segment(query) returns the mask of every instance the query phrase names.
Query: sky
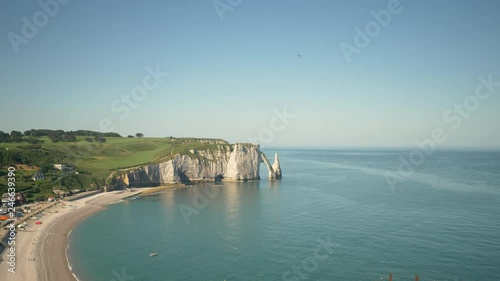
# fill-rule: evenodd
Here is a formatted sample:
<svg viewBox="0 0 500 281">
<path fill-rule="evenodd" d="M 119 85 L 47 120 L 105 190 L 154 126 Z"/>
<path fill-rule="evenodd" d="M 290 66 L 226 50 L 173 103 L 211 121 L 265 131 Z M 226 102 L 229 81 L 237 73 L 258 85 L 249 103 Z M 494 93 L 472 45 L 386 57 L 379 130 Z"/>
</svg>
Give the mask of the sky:
<svg viewBox="0 0 500 281">
<path fill-rule="evenodd" d="M 500 1 L 369 0 L 305 0 L 299 1 L 239 0 L 88 1 L 64 0 L 21 1 L 0 1 L 0 130 L 6 131 L 38 128 L 76 130 L 114 131 L 124 135 L 140 132 L 150 137 L 175 136 L 221 138 L 234 142 L 257 142 L 266 146 L 349 147 L 413 147 L 417 141 L 433 140 L 435 130 L 442 130 L 447 138 L 437 143 L 443 147 L 500 147 Z"/>
</svg>

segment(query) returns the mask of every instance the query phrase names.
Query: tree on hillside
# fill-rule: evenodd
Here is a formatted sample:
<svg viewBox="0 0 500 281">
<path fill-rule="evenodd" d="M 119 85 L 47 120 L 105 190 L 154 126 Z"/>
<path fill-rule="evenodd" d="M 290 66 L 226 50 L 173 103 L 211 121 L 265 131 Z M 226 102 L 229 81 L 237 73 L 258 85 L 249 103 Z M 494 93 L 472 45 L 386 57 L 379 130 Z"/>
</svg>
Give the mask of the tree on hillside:
<svg viewBox="0 0 500 281">
<path fill-rule="evenodd" d="M 19 131 L 17 131 L 13 130 L 10 135 L 10 138 L 12 142 L 21 142 L 22 140 L 22 133 Z"/>
<path fill-rule="evenodd" d="M 129 138 L 135 138 L 133 137 L 135 136 L 131 135 L 126 136 Z"/>
<path fill-rule="evenodd" d="M 40 168 L 38 169 L 44 173 L 48 173 L 46 172 L 50 171 L 54 169 L 53 167 L 53 164 L 52 164 L 48 162 L 42 162 L 39 167 Z"/>
<path fill-rule="evenodd" d="M 76 142 L 77 140 L 74 134 L 70 133 L 65 133 L 61 135 L 61 140 L 67 142 Z"/>
<path fill-rule="evenodd" d="M 35 144 L 43 142 L 42 140 L 32 137 L 27 137 L 23 139 L 30 144 Z"/>
<path fill-rule="evenodd" d="M 136 137 L 140 138 L 145 136 L 143 135 L 145 134 L 140 133 L 136 133 Z"/>
<path fill-rule="evenodd" d="M 10 136 L 9 134 L 2 131 L 0 131 L 0 143 L 7 142 L 11 141 L 10 140 Z"/>
<path fill-rule="evenodd" d="M 48 136 L 52 142 L 57 142 L 61 141 L 61 135 L 57 133 L 53 132 L 48 135 Z"/>
<path fill-rule="evenodd" d="M 107 132 L 102 134 L 104 138 L 105 137 L 121 137 L 121 135 L 117 133 L 111 132 Z"/>
<path fill-rule="evenodd" d="M 106 142 L 106 139 L 104 137 L 100 136 L 95 136 L 94 139 L 95 141 L 99 142 L 103 143 L 101 142 Z"/>
</svg>

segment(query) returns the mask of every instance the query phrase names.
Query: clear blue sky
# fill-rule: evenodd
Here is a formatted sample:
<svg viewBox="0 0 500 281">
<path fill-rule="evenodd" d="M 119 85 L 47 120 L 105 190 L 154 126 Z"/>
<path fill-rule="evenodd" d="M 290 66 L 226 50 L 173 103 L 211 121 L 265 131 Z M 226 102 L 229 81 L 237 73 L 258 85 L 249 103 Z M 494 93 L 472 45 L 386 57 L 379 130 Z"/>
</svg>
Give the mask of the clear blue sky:
<svg viewBox="0 0 500 281">
<path fill-rule="evenodd" d="M 232 141 L 247 141 L 253 137 L 270 146 L 412 146 L 416 139 L 428 138 L 435 127 L 442 127 L 450 134 L 443 146 L 500 146 L 500 87 L 486 100 L 455 130 L 442 117 L 443 113 L 474 93 L 479 76 L 493 75 L 493 81 L 500 81 L 500 1 L 417 1 L 401 0 L 402 12 L 392 15 L 391 22 L 348 63 L 339 46 L 342 41 L 354 45 L 355 27 L 363 28 L 374 18 L 369 12 L 387 9 L 387 1 L 244 0 L 220 19 L 211 0 L 141 1 L 73 1 L 59 7 L 59 11 L 25 44 L 20 44 L 16 54 L 9 38 L 9 32 L 22 36 L 23 16 L 33 23 L 33 15 L 42 10 L 37 1 L 0 1 L 0 59 L 1 111 L 0 130 L 6 131 L 45 128 L 71 130 L 82 129 L 99 130 L 102 118 L 108 118 L 117 132 L 125 135 L 141 132 L 148 136 L 191 136 L 223 138 Z M 113 101 L 131 92 L 148 73 L 145 67 L 157 65 L 170 75 L 133 108 L 125 118 L 111 108 Z M 273 109 L 281 110 L 284 106 L 296 116 L 281 130 L 275 131 L 272 139 L 259 139 L 258 134 L 267 128 L 274 115 Z"/>
</svg>

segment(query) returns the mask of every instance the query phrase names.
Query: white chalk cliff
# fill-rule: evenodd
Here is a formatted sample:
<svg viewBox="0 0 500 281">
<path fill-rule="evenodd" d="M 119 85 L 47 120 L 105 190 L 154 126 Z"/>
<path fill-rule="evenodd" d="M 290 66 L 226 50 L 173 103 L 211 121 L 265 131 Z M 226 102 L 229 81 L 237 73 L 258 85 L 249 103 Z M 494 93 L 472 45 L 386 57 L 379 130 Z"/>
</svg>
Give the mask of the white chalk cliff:
<svg viewBox="0 0 500 281">
<path fill-rule="evenodd" d="M 249 144 L 237 143 L 233 145 L 225 144 L 217 145 L 217 149 L 197 150 L 191 150 L 189 154 L 177 154 L 170 159 L 159 163 L 153 163 L 114 172 L 111 176 L 113 179 L 111 184 L 114 188 L 158 186 L 164 184 L 187 182 L 197 182 L 222 180 L 233 181 L 241 181 L 260 180 L 259 171 L 260 164 L 263 160 L 269 170 L 270 179 L 281 179 L 281 170 L 277 154 L 275 154 L 275 163 L 271 166 L 268 162 L 266 157 L 260 150 L 259 145 Z"/>
</svg>

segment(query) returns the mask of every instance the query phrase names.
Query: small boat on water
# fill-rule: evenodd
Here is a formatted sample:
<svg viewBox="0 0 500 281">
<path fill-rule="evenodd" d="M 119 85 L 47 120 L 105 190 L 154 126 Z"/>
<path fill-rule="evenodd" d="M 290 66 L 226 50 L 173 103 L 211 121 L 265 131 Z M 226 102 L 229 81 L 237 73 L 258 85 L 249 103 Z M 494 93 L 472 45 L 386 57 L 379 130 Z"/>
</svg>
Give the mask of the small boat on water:
<svg viewBox="0 0 500 281">
<path fill-rule="evenodd" d="M 159 254 L 157 253 L 150 253 L 149 256 L 152 257 L 156 256 Z"/>
</svg>

